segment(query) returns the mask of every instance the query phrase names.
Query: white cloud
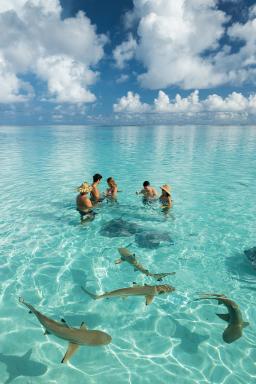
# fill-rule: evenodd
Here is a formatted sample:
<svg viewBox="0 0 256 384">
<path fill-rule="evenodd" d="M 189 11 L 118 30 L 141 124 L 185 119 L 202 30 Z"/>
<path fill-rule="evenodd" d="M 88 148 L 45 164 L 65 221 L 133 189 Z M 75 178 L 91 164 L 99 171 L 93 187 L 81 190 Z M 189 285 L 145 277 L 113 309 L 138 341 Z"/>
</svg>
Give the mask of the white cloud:
<svg viewBox="0 0 256 384">
<path fill-rule="evenodd" d="M 200 91 L 196 90 L 188 96 L 183 98 L 178 93 L 175 97 L 173 101 L 171 101 L 166 93 L 162 91 L 159 91 L 158 96 L 154 101 L 154 109 L 153 107 L 154 112 L 178 113 L 180 112 L 184 113 L 185 112 L 199 112 L 203 109 L 199 99 L 199 92 Z"/>
<path fill-rule="evenodd" d="M 70 56 L 49 56 L 51 57 L 41 58 L 37 61 L 37 74 L 43 79 L 47 81 L 48 85 L 49 94 L 53 96 L 56 102 L 60 102 L 60 103 L 73 101 L 73 103 L 92 102 L 96 100 L 95 96 L 86 88 L 93 83 L 96 75 L 95 72 L 91 71 L 79 62 L 75 62 Z"/>
<path fill-rule="evenodd" d="M 128 92 L 126 96 L 121 97 L 118 102 L 119 103 L 114 104 L 113 107 L 114 112 L 118 112 L 137 113 L 143 113 L 148 111 L 149 109 L 149 105 L 145 103 L 141 103 L 139 94 L 133 94 L 133 92 Z"/>
<path fill-rule="evenodd" d="M 228 83 L 237 85 L 251 80 L 255 81 L 256 47 L 256 15 L 255 6 L 251 7 L 249 20 L 244 24 L 236 23 L 229 27 L 227 23 L 229 17 L 222 11 L 218 9 L 218 0 L 134 0 L 134 11 L 127 14 L 128 26 L 130 21 L 137 20 L 138 25 L 137 32 L 137 43 L 135 57 L 142 62 L 146 71 L 138 76 L 138 80 L 143 87 L 154 89 L 165 88 L 172 85 L 178 86 L 184 89 L 203 88 L 208 88 Z M 236 53 L 232 53 L 231 45 L 221 46 L 219 41 L 225 32 L 233 40 L 239 40 L 243 42 L 241 46 Z M 121 45 L 115 49 L 121 49 Z"/>
<path fill-rule="evenodd" d="M 9 103 L 16 102 L 22 102 L 26 101 L 33 95 L 33 91 L 31 86 L 27 83 L 21 80 L 9 69 L 7 64 L 4 60 L 0 54 L 0 85 L 1 83 L 0 90 L 0 103 L 11 102 Z"/>
<path fill-rule="evenodd" d="M 17 101 L 23 97 L 19 93 L 21 80 L 18 79 L 22 74 L 33 73 L 42 80 L 47 82 L 49 95 L 51 99 L 55 98 L 57 102 L 91 102 L 95 100 L 95 96 L 89 91 L 89 87 L 97 79 L 97 73 L 93 68 L 103 57 L 103 47 L 107 40 L 104 35 L 97 35 L 95 28 L 84 14 L 80 12 L 74 18 L 61 19 L 61 8 L 59 0 L 1 0 L 0 5 L 0 34 L 5 37 L 0 40 L 0 54 L 6 66 L 2 76 L 8 76 L 17 79 L 17 85 L 14 84 L 12 88 L 6 90 L 0 102 L 9 102 L 15 94 Z"/>
<path fill-rule="evenodd" d="M 158 95 L 157 99 L 154 99 L 155 110 L 158 112 L 170 112 L 170 100 L 167 94 L 164 92 L 160 90 Z"/>
<path fill-rule="evenodd" d="M 122 83 L 126 82 L 129 78 L 130 77 L 126 74 L 122 74 L 116 81 L 118 83 Z"/>
<path fill-rule="evenodd" d="M 240 93 L 234 92 L 223 98 L 221 96 L 214 94 L 208 95 L 207 99 L 200 100 L 199 95 L 199 91 L 196 90 L 186 97 L 182 98 L 178 93 L 172 101 L 164 91 L 159 91 L 158 96 L 154 101 L 153 105 L 145 104 L 142 103 L 138 94 L 133 95 L 133 92 L 128 92 L 127 97 L 123 96 L 119 101 L 118 104 L 114 104 L 113 108 L 114 112 L 121 112 L 145 113 L 143 112 L 161 114 L 190 114 L 195 115 L 199 113 L 206 112 L 220 113 L 224 116 L 231 116 L 230 114 L 242 113 L 256 115 L 256 94 L 252 94 L 247 97 Z"/>
<path fill-rule="evenodd" d="M 127 40 L 115 48 L 113 52 L 113 56 L 117 67 L 121 69 L 125 67 L 126 60 L 127 61 L 131 60 L 134 56 L 137 45 L 136 41 L 134 39 L 130 33 Z"/>
</svg>

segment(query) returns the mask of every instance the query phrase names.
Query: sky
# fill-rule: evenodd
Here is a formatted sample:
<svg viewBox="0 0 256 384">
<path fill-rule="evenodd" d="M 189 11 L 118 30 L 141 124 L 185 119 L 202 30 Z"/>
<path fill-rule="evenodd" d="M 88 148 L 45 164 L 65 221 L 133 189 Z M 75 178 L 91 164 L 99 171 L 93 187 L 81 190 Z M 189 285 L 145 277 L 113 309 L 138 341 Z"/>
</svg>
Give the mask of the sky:
<svg viewBox="0 0 256 384">
<path fill-rule="evenodd" d="M 198 123 L 236 123 L 241 124 L 256 123 L 256 1 L 234 0 L 6 0 L 0 0 L 0 114 L 1 124 L 125 124 Z"/>
</svg>

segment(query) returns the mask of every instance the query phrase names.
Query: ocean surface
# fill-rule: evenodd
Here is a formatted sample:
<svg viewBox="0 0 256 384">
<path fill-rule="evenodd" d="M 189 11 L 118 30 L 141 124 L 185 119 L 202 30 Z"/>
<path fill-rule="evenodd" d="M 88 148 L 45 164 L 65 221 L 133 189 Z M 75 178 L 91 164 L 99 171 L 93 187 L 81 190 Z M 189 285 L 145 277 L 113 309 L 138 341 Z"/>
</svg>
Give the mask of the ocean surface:
<svg viewBox="0 0 256 384">
<path fill-rule="evenodd" d="M 242 126 L 127 126 L 103 127 L 81 126 L 9 127 L 1 126 L 0 131 L 0 283 L 0 383 L 27 384 L 55 383 L 154 384 L 185 383 L 247 384 L 256 382 L 256 271 L 245 256 L 244 251 L 256 245 L 256 127 Z M 81 346 L 68 364 L 60 364 L 67 348 L 67 342 L 52 335 L 46 335 L 38 320 L 17 300 L 20 296 L 42 313 L 55 320 L 65 319 L 70 326 L 79 327 L 83 320 L 88 328 L 105 331 L 113 337 L 110 345 L 94 347 Z M 94 222 L 81 225 L 79 215 L 75 208 L 76 187 L 85 181 L 91 182 L 94 173 L 100 173 L 104 176 L 99 186 L 102 193 L 106 190 L 106 177 L 114 176 L 119 189 L 117 205 L 104 201 L 98 208 Z M 239 305 L 244 320 L 251 324 L 244 329 L 241 338 L 230 344 L 223 342 L 222 335 L 227 325 L 216 313 L 225 313 L 227 309 L 215 300 L 194 301 L 201 292 L 225 294 Z M 151 305 L 146 306 L 144 297 L 115 298 L 94 300 L 82 291 L 81 286 L 96 294 L 130 286 L 134 283 L 145 285 L 170 284 L 176 288 L 175 292 L 156 296 Z M 144 180 L 148 180 L 160 191 L 160 186 L 166 183 L 172 186 L 173 209 L 167 214 L 162 213 L 159 203 L 145 206 L 135 192 L 141 189 Z M 119 257 L 117 247 L 127 247 L 145 268 L 154 273 L 175 271 L 176 275 L 166 277 L 161 283 L 136 271 L 128 263 L 114 264 Z"/>
</svg>

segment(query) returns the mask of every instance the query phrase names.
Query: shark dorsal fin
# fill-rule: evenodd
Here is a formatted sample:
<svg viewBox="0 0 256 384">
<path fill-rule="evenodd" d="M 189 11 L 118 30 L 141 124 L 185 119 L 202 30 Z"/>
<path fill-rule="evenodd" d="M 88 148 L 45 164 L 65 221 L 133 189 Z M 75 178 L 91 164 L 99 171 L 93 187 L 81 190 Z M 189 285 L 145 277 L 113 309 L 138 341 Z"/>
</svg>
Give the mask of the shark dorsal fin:
<svg viewBox="0 0 256 384">
<path fill-rule="evenodd" d="M 83 329 L 88 330 L 88 329 L 84 322 L 82 322 L 80 326 L 80 329 Z"/>
<path fill-rule="evenodd" d="M 63 318 L 62 317 L 61 322 L 68 328 L 70 328 L 65 319 Z"/>
<path fill-rule="evenodd" d="M 76 344 L 70 342 L 68 346 L 67 350 L 61 362 L 62 363 L 66 363 L 73 355 L 79 347 L 79 346 L 80 345 Z"/>
<path fill-rule="evenodd" d="M 215 314 L 223 320 L 229 322 L 230 321 L 230 317 L 229 313 L 223 314 L 217 314 L 219 313 Z"/>
<path fill-rule="evenodd" d="M 32 353 L 32 349 L 28 350 L 23 356 L 23 358 L 29 359 L 30 358 Z"/>
</svg>

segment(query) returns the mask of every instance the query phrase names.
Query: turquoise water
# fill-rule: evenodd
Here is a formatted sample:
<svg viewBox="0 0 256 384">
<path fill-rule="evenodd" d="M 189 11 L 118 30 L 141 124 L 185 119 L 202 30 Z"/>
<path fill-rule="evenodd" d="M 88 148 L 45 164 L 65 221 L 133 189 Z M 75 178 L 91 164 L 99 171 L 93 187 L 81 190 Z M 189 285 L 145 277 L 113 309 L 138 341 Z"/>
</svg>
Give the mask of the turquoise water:
<svg viewBox="0 0 256 384">
<path fill-rule="evenodd" d="M 256 245 L 256 203 L 256 127 L 157 126 L 147 127 L 83 127 L 55 126 L 51 127 L 0 127 L 0 212 L 1 258 L 0 323 L 0 374 L 2 383 L 109 383 L 113 384 L 220 383 L 230 384 L 253 383 L 256 379 L 255 287 L 256 273 L 245 257 L 243 251 Z M 51 335 L 45 336 L 37 318 L 18 302 L 19 295 L 51 319 L 60 320 L 63 316 L 70 325 L 79 327 L 83 320 L 89 328 L 102 330 L 112 335 L 112 343 L 102 347 L 81 347 L 67 365 L 59 364 L 67 348 L 66 342 Z M 116 298 L 94 301 L 81 290 L 81 284 L 98 293 L 129 286 L 134 282 L 141 284 L 159 284 L 152 279 L 135 271 L 126 263 L 117 266 L 114 262 L 119 256 L 116 248 L 126 246 L 135 253 L 139 261 L 152 272 L 176 271 L 176 275 L 165 278 L 164 282 L 177 288 L 173 294 L 157 296 L 149 307 L 143 297 Z M 91 176 L 99 171 L 104 177 L 100 185 L 101 192 L 105 190 L 107 177 L 114 176 L 121 191 L 116 205 L 103 203 L 94 221 L 88 225 L 81 225 L 78 214 L 75 210 L 75 188 L 84 180 L 91 181 Z M 224 293 L 239 304 L 244 320 L 250 322 L 240 339 L 231 344 L 224 343 L 221 337 L 226 324 L 214 314 L 226 311 L 213 300 L 190 302 L 199 292 Z M 157 189 L 166 182 L 172 186 L 174 205 L 170 215 L 164 216 L 158 205 L 144 206 L 135 192 L 147 178 Z M 112 238 L 104 229 L 114 219 L 136 223 L 140 236 L 154 233 L 164 240 L 152 245 L 125 231 Z"/>
</svg>

